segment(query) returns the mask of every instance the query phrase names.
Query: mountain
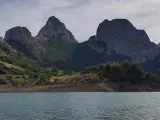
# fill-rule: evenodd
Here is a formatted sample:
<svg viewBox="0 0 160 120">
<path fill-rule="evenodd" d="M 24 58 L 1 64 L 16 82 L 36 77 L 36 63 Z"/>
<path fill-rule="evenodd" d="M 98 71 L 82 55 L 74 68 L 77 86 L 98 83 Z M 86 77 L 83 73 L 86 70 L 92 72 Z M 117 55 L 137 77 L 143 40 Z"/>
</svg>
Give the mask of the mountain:
<svg viewBox="0 0 160 120">
<path fill-rule="evenodd" d="M 131 56 L 133 61 L 138 62 L 142 62 L 148 60 L 152 60 L 159 52 L 159 48 L 155 43 L 151 42 L 147 34 L 144 30 L 139 30 L 134 27 L 131 22 L 126 19 L 114 19 L 110 21 L 109 20 L 105 20 L 101 23 L 99 25 L 97 29 L 96 35 L 91 37 L 88 41 L 89 41 L 89 45 L 94 49 L 96 48 L 94 44 L 93 47 L 91 44 L 96 42 L 103 43 L 105 47 L 102 48 L 102 45 L 98 51 L 108 52 L 110 53 L 115 52 L 117 53 L 126 55 Z M 99 44 L 96 45 L 99 46 Z"/>
<path fill-rule="evenodd" d="M 59 19 L 54 16 L 51 16 L 46 23 L 44 27 L 40 30 L 38 34 L 38 35 L 34 38 L 40 42 L 43 42 L 41 43 L 48 41 L 46 42 L 51 42 L 55 40 L 56 40 L 72 43 L 78 43 L 70 31 L 65 27 L 64 23 L 62 23 Z"/>
<path fill-rule="evenodd" d="M 108 61 L 116 61 L 131 60 L 130 56 L 119 54 L 111 54 L 101 53 L 96 51 L 89 47 L 88 41 L 79 44 L 73 35 L 59 19 L 54 16 L 51 16 L 46 23 L 38 33 L 35 37 L 32 36 L 30 31 L 25 27 L 20 27 L 20 26 L 12 28 L 6 32 L 5 37 L 6 42 L 18 51 L 21 51 L 26 56 L 29 58 L 35 59 L 40 61 L 44 65 L 50 67 L 57 67 L 62 69 L 73 70 L 81 70 L 88 66 Z M 95 44 L 101 43 L 97 41 Z"/>
<path fill-rule="evenodd" d="M 5 35 L 5 38 L 4 38 L 7 42 L 10 45 L 15 49 L 18 51 L 22 52 L 26 56 L 30 58 L 37 59 L 39 59 L 40 61 L 41 51 L 45 51 L 42 45 L 37 42 L 37 40 L 33 38 L 30 31 L 25 27 L 22 27 L 18 26 L 13 28 L 12 28 L 7 31 Z"/>
<path fill-rule="evenodd" d="M 7 31 L 5 35 L 5 39 L 7 42 L 9 44 L 14 48 L 19 51 L 23 52 L 25 55 L 26 56 L 30 58 L 36 59 L 42 62 L 45 61 L 52 62 L 61 59 L 65 59 L 70 52 L 72 48 L 72 44 L 78 43 L 70 31 L 66 29 L 65 25 L 56 18 L 57 17 L 51 16 L 46 23 L 46 25 L 41 29 L 36 37 L 34 37 L 32 36 L 30 31 L 25 27 L 19 27 L 21 26 L 15 27 Z"/>
<path fill-rule="evenodd" d="M 159 86 L 160 80 L 159 76 L 145 72 L 146 71 L 158 74 L 160 74 L 160 62 L 160 54 L 159 47 L 155 43 L 151 42 L 147 34 L 144 30 L 139 30 L 134 27 L 128 20 L 124 19 L 104 20 L 98 27 L 96 35 L 91 36 L 88 40 L 81 43 L 77 42 L 74 36 L 58 18 L 51 16 L 42 28 L 34 38 L 30 31 L 25 27 L 18 26 L 10 29 L 6 31 L 5 38 L 0 37 L 0 85 L 22 87 L 26 86 L 26 88 L 29 86 L 40 85 L 67 84 L 74 84 L 81 83 L 89 85 L 100 84 L 103 88 L 109 86 L 117 91 L 134 91 L 132 90 L 146 91 L 159 90 Z M 77 71 L 75 73 L 70 71 Z M 141 65 L 144 68 L 140 68 Z M 135 62 L 130 62 L 133 60 Z"/>
<path fill-rule="evenodd" d="M 63 23 L 58 19 L 54 16 L 53 16 L 49 18 L 44 27 L 40 30 L 38 34 L 35 38 L 38 42 L 39 43 L 44 47 L 45 51 L 42 56 L 44 62 L 50 62 L 48 63 L 54 62 L 60 60 L 64 60 L 69 59 L 71 55 L 74 48 L 75 44 L 78 44 L 77 40 L 76 40 L 71 32 L 65 27 L 64 23 Z"/>
</svg>

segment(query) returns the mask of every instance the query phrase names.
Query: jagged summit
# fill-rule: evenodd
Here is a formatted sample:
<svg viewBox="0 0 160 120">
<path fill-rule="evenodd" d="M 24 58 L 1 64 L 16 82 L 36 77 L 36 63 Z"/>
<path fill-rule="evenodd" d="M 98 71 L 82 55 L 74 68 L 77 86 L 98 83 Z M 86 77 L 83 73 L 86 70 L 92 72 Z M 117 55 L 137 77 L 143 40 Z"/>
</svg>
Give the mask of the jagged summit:
<svg viewBox="0 0 160 120">
<path fill-rule="evenodd" d="M 24 45 L 35 42 L 35 40 L 33 38 L 31 32 L 27 29 L 29 28 L 19 26 L 15 26 L 17 27 L 14 27 L 10 29 L 7 31 L 6 30 L 5 38 L 4 39 L 11 45 L 12 45 L 17 42 L 18 42 Z"/>
<path fill-rule="evenodd" d="M 134 27 L 130 21 L 126 19 L 122 19 L 118 18 L 120 19 L 114 19 L 110 20 L 106 19 L 102 22 L 101 22 L 99 26 L 109 26 L 109 25 L 113 27 L 120 26 L 118 27 L 122 26 L 120 27 L 125 27 L 129 26 L 130 27 Z"/>
<path fill-rule="evenodd" d="M 20 26 L 16 26 L 12 28 L 5 32 L 11 31 L 9 32 L 14 32 L 12 31 L 17 32 L 26 32 L 31 35 L 31 33 L 27 27 Z"/>
<path fill-rule="evenodd" d="M 133 24 L 127 19 L 124 19 L 118 18 L 119 19 L 114 19 L 110 20 L 110 22 L 119 23 L 119 24 L 128 25 L 126 24 L 131 25 Z"/>
<path fill-rule="evenodd" d="M 10 45 L 15 49 L 18 51 L 22 52 L 26 56 L 30 58 L 39 59 L 40 59 L 40 54 L 43 49 L 43 47 L 38 43 L 36 39 L 33 38 L 31 32 L 27 29 L 29 28 L 19 26 L 15 26 L 17 27 L 14 27 L 8 30 L 5 35 L 5 39 L 9 45 Z"/>
<path fill-rule="evenodd" d="M 57 17 L 53 16 L 52 16 L 50 17 L 49 17 L 46 23 L 48 24 L 49 22 L 54 23 L 62 23 Z"/>
<path fill-rule="evenodd" d="M 96 40 L 99 41 L 104 41 L 107 45 L 107 50 L 112 49 L 116 50 L 117 53 L 120 53 L 126 55 L 131 56 L 133 60 L 138 62 L 147 60 L 148 59 L 152 59 L 158 54 L 159 50 L 159 49 L 157 46 L 157 45 L 150 41 L 150 40 L 147 34 L 144 30 L 140 30 L 134 27 L 132 23 L 129 20 L 125 19 L 114 19 L 109 21 L 107 19 L 100 23 L 97 29 L 96 36 Z M 94 38 L 95 40 L 95 37 Z"/>
<path fill-rule="evenodd" d="M 73 35 L 66 27 L 64 23 L 54 16 L 48 18 L 45 24 L 39 32 L 37 36 L 33 37 L 30 31 L 26 27 L 22 27 L 18 26 L 8 30 L 5 35 L 5 39 L 9 45 L 15 49 L 24 53 L 28 57 L 36 59 L 49 66 L 55 66 L 53 65 L 70 68 L 75 68 L 75 66 L 80 67 L 88 65 L 97 64 L 103 62 L 107 60 L 111 60 L 115 61 L 118 60 L 131 60 L 131 59 L 137 62 L 140 62 L 152 59 L 159 53 L 159 47 L 155 43 L 151 42 L 145 30 L 140 30 L 134 27 L 130 21 L 126 19 L 117 19 L 109 20 L 105 19 L 102 23 L 100 23 L 97 29 L 96 35 L 89 38 L 89 40 L 82 43 L 78 43 Z"/>
<path fill-rule="evenodd" d="M 22 52 L 28 57 L 44 61 L 43 60 L 45 56 L 45 59 L 51 58 L 51 62 L 54 55 L 51 55 L 55 52 L 53 51 L 59 51 L 59 49 L 63 51 L 65 51 L 65 48 L 63 48 L 68 46 L 65 44 L 72 43 L 77 43 L 77 42 L 72 34 L 60 20 L 54 16 L 50 16 L 52 17 L 49 17 L 46 23 L 43 28 L 39 31 L 37 36 L 33 37 L 30 31 L 25 27 L 17 26 L 10 29 L 6 32 L 5 36 L 5 40 L 12 46 L 17 50 Z M 52 59 L 51 56 L 53 56 Z"/>
<path fill-rule="evenodd" d="M 54 16 L 53 16 L 49 17 L 49 18 L 44 27 L 42 27 L 42 28 L 39 32 L 37 36 L 35 38 L 39 41 L 44 42 L 42 41 L 46 41 L 50 39 L 50 40 L 54 40 L 58 38 L 59 40 L 59 37 L 62 41 L 73 42 L 77 42 L 74 37 L 73 35 L 60 20 Z"/>
</svg>

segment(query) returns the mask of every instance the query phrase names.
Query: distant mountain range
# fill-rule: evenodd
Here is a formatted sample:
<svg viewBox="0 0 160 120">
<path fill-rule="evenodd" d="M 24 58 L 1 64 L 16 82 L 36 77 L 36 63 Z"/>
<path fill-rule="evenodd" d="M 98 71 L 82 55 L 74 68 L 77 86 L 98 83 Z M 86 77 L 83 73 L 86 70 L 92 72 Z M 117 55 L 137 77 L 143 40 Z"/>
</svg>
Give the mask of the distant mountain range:
<svg viewBox="0 0 160 120">
<path fill-rule="evenodd" d="M 45 65 L 49 67 L 64 69 L 69 70 L 81 70 L 88 66 L 97 64 L 102 63 L 108 61 L 117 61 L 132 60 L 138 64 L 140 64 L 148 71 L 153 71 L 159 74 L 158 65 L 151 69 L 152 64 L 158 64 L 160 57 L 158 57 L 160 54 L 159 46 L 152 42 L 150 40 L 147 34 L 144 30 L 139 30 L 134 27 L 128 20 L 124 19 L 105 20 L 101 23 L 99 25 L 97 29 L 96 35 L 92 35 L 87 41 L 80 43 L 76 40 L 74 36 L 65 26 L 59 19 L 52 15 L 48 20 L 44 26 L 35 37 L 32 36 L 30 31 L 25 27 L 18 26 L 10 29 L 6 32 L 4 39 L 4 43 L 12 47 L 8 47 L 9 49 L 14 48 L 10 51 L 18 51 L 24 53 L 25 56 L 29 58 L 35 59 L 39 61 Z"/>
</svg>

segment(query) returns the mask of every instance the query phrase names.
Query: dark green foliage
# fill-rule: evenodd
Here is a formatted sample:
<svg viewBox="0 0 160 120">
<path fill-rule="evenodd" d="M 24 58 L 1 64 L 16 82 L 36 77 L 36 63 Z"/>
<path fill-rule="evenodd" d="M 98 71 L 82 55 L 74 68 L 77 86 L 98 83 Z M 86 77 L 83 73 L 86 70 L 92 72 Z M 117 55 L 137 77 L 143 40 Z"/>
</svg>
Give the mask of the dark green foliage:
<svg viewBox="0 0 160 120">
<path fill-rule="evenodd" d="M 96 73 L 102 70 L 104 66 L 103 64 L 99 64 L 101 65 L 96 65 L 89 67 L 88 67 L 83 71 L 80 73 Z"/>
<path fill-rule="evenodd" d="M 0 60 L 4 62 L 10 63 L 10 64 L 14 63 L 14 59 L 10 56 L 5 55 L 7 56 L 2 55 L 4 56 L 0 56 Z"/>
<path fill-rule="evenodd" d="M 92 72 L 99 74 L 99 76 L 112 79 L 111 80 L 111 81 L 116 82 L 129 82 L 133 84 L 150 83 L 156 82 L 160 82 L 160 78 L 157 76 L 153 74 L 144 72 L 138 65 L 130 61 L 124 61 L 122 62 L 108 62 L 104 64 L 99 65 L 90 67 L 83 71 L 82 73 L 94 73 Z"/>
<path fill-rule="evenodd" d="M 0 77 L 0 85 L 6 85 L 7 83 L 6 79 Z"/>
<path fill-rule="evenodd" d="M 141 83 L 142 79 L 143 81 L 142 76 L 142 72 L 140 68 L 135 64 L 131 62 L 127 61 L 124 62 L 110 63 L 108 63 L 106 64 L 103 69 L 101 73 L 103 76 L 108 77 L 112 79 L 112 81 L 118 82 L 129 81 L 132 83 L 136 83 L 135 84 Z"/>
</svg>

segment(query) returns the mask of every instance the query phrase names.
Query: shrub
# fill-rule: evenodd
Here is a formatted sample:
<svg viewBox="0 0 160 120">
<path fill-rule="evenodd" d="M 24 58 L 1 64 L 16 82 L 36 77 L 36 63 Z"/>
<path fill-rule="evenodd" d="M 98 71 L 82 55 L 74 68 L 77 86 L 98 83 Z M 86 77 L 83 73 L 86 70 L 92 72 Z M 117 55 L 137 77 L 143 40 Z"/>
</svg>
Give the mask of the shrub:
<svg viewBox="0 0 160 120">
<path fill-rule="evenodd" d="M 101 74 L 102 76 L 110 78 L 113 81 L 121 82 L 126 81 L 130 81 L 132 83 L 140 83 L 142 79 L 143 72 L 139 67 L 139 66 L 133 63 L 128 61 L 123 61 L 125 62 L 114 62 L 106 63 L 103 68 L 101 72 Z"/>
<path fill-rule="evenodd" d="M 7 80 L 9 80 L 13 79 L 13 76 L 6 76 Z"/>
<path fill-rule="evenodd" d="M 4 85 L 8 83 L 7 82 L 5 78 L 1 78 L 0 76 L 0 85 Z"/>
</svg>

